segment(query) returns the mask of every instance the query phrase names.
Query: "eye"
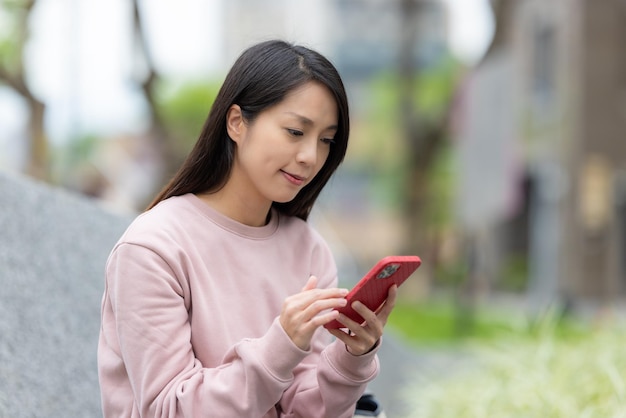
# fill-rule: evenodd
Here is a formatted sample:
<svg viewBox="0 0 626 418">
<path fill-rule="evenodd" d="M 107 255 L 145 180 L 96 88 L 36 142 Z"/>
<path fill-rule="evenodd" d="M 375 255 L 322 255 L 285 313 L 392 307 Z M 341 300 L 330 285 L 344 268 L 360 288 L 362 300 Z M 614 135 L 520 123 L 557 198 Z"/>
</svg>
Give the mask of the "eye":
<svg viewBox="0 0 626 418">
<path fill-rule="evenodd" d="M 288 128 L 286 129 L 289 134 L 293 136 L 303 136 L 303 132 L 299 130 L 295 129 L 290 129 Z"/>
<path fill-rule="evenodd" d="M 322 138 L 321 141 L 325 144 L 331 145 L 336 143 L 335 142 L 334 138 Z"/>
</svg>

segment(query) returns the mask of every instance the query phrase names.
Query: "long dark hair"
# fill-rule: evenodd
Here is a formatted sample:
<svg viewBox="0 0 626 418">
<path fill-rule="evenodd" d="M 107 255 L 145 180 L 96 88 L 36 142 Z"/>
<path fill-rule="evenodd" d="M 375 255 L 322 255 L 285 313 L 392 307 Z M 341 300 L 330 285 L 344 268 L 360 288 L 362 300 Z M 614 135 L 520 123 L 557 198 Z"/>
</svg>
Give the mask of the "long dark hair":
<svg viewBox="0 0 626 418">
<path fill-rule="evenodd" d="M 320 82 L 334 95 L 338 109 L 338 128 L 326 162 L 314 179 L 298 193 L 292 201 L 283 203 L 276 202 L 272 204 L 279 212 L 306 220 L 318 195 L 345 156 L 349 133 L 349 115 L 347 98 L 342 81 L 335 67 L 322 55 L 306 47 L 293 45 L 277 39 L 257 44 L 244 51 L 231 68 L 212 106 L 197 142 L 177 173 L 148 207 L 148 210 L 167 198 L 184 194 L 216 191 L 223 187 L 228 179 L 234 159 L 235 145 L 227 134 L 226 119 L 229 108 L 234 104 L 240 105 L 245 120 L 251 122 L 264 110 L 282 101 L 289 92 L 310 81 Z"/>
</svg>

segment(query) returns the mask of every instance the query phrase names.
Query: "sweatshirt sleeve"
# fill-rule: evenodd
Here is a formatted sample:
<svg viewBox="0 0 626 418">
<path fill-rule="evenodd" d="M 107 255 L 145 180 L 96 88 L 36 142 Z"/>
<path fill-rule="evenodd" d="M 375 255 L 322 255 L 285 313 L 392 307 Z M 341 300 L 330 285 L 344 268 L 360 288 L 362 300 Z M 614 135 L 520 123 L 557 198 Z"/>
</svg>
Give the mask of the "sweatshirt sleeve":
<svg viewBox="0 0 626 418">
<path fill-rule="evenodd" d="M 338 340 L 329 345 L 320 353 L 313 354 L 299 364 L 295 371 L 295 381 L 285 392 L 281 401 L 282 417 L 345 418 L 353 416 L 356 402 L 363 393 L 368 382 L 375 378 L 379 370 L 379 365 L 376 353 L 378 348 L 362 356 L 354 356 L 347 352 L 345 345 Z"/>
<path fill-rule="evenodd" d="M 302 351 L 287 338 L 279 324 L 275 321 L 264 336 L 256 339 L 246 339 L 235 345 L 225 356 L 222 364 L 213 368 L 205 368 L 194 355 L 190 339 L 189 307 L 185 305 L 183 284 L 178 281 L 170 266 L 158 255 L 149 249 L 136 244 L 121 244 L 113 252 L 107 265 L 107 281 L 104 304 L 110 303 L 110 313 L 103 317 L 103 340 L 115 340 L 115 344 L 106 344 L 107 347 L 119 347 L 119 351 L 108 349 L 99 354 L 102 365 L 100 369 L 102 390 L 114 393 L 118 388 L 115 382 L 130 381 L 136 410 L 133 414 L 146 417 L 261 417 L 274 408 L 294 380 L 295 367 L 311 353 Z M 124 366 L 106 368 L 106 364 L 114 364 L 118 355 Z M 114 407 L 106 406 L 105 416 L 117 415 Z"/>
<path fill-rule="evenodd" d="M 380 367 L 377 355 L 380 343 L 370 352 L 361 356 L 354 356 L 348 352 L 344 343 L 338 340 L 331 342 L 334 337 L 324 328 L 320 327 L 317 331 L 311 345 L 311 352 L 294 370 L 295 380 L 286 390 L 280 402 L 282 413 L 281 417 L 334 418 L 353 417 L 356 402 L 366 389 L 367 384 L 377 376 Z M 337 286 L 337 269 L 332 253 L 325 242 L 319 237 L 319 243 L 313 256 L 315 267 L 311 267 L 321 280 L 320 287 L 329 288 Z"/>
</svg>

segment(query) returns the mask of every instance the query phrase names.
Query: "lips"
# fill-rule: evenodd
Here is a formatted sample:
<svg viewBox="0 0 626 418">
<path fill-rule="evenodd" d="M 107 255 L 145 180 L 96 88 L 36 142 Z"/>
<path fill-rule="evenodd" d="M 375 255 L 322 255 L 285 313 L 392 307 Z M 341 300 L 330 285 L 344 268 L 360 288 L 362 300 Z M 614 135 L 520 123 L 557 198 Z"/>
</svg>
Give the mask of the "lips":
<svg viewBox="0 0 626 418">
<path fill-rule="evenodd" d="M 282 173 L 285 178 L 292 184 L 298 186 L 300 186 L 305 183 L 306 177 L 301 176 L 294 174 L 281 170 Z"/>
</svg>

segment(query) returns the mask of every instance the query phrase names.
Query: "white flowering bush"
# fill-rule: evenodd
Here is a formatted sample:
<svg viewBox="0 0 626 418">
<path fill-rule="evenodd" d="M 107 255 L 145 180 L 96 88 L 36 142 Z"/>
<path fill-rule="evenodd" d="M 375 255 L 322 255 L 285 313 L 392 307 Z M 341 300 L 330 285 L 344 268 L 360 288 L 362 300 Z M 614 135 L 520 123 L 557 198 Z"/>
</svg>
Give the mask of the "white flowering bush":
<svg viewBox="0 0 626 418">
<path fill-rule="evenodd" d="M 413 384 L 408 386 L 405 395 L 413 411 L 407 418 L 507 418 L 512 417 L 535 418 L 626 418 L 626 333 L 624 329 L 613 328 L 591 331 L 583 336 L 568 338 L 557 337 L 549 326 L 535 337 L 510 337 L 471 347 L 472 357 L 461 370 L 447 371 L 438 377 L 421 377 Z"/>
</svg>

